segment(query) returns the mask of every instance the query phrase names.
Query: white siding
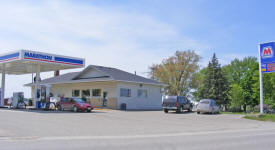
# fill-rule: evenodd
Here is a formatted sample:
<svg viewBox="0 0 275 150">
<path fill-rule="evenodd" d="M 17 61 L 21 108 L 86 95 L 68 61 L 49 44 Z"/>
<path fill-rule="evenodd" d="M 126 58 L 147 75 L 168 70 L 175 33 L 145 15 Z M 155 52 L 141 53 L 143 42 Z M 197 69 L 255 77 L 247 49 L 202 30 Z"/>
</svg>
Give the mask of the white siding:
<svg viewBox="0 0 275 150">
<path fill-rule="evenodd" d="M 66 97 L 71 97 L 72 95 L 72 90 L 77 90 L 77 89 L 81 90 L 92 89 L 101 89 L 101 92 L 102 92 L 107 91 L 108 93 L 107 97 L 117 97 L 116 84 L 115 82 L 93 82 L 89 83 L 77 83 L 59 84 L 55 84 L 51 85 L 51 91 L 54 95 L 56 98 L 59 94 L 60 96 L 64 95 Z M 34 88 L 32 88 L 32 91 L 34 91 Z M 102 93 L 101 93 L 101 97 L 102 97 Z"/>
<path fill-rule="evenodd" d="M 120 108 L 120 106 L 122 103 L 126 103 L 127 107 L 127 109 L 138 110 L 144 110 L 157 109 L 161 109 L 162 98 L 161 91 L 161 87 L 159 86 L 149 85 L 143 84 L 141 87 L 140 84 L 134 83 L 119 82 L 117 86 L 118 104 L 118 108 Z M 120 97 L 120 88 L 124 88 L 131 89 L 131 97 Z M 139 98 L 137 94 L 138 89 L 146 89 L 147 91 L 147 98 Z"/>
</svg>

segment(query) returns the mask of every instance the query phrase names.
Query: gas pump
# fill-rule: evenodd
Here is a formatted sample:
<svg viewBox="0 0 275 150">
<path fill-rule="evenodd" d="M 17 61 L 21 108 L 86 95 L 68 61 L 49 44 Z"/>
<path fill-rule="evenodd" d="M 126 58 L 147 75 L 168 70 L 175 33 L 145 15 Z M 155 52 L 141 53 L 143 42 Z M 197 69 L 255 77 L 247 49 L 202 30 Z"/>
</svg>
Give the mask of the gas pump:
<svg viewBox="0 0 275 150">
<path fill-rule="evenodd" d="M 47 97 L 46 92 L 46 88 L 43 84 L 41 87 L 40 85 L 40 100 L 39 98 L 40 104 L 40 108 L 45 108 L 46 102 L 47 102 L 46 99 Z"/>
<path fill-rule="evenodd" d="M 36 109 L 40 108 L 40 91 L 42 90 L 38 89 L 36 89 L 38 90 L 34 92 L 38 93 L 36 95 L 37 97 L 35 98 L 38 98 L 38 101 L 35 102 L 35 108 L 38 108 Z"/>
<path fill-rule="evenodd" d="M 49 107 L 50 103 L 50 85 L 41 85 L 40 88 L 40 99 L 39 97 L 40 104 L 40 108 L 45 109 L 49 109 L 50 105 Z"/>
<path fill-rule="evenodd" d="M 13 94 L 12 107 L 15 108 L 26 108 L 26 104 L 24 102 L 24 93 L 22 92 L 14 92 Z"/>
</svg>

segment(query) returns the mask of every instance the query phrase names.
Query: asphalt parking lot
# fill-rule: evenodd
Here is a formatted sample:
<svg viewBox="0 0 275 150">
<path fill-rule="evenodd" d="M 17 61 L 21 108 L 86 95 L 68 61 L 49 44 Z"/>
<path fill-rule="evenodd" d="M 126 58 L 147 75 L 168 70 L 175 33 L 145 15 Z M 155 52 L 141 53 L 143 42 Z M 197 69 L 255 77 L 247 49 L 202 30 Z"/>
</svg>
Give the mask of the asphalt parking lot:
<svg viewBox="0 0 275 150">
<path fill-rule="evenodd" d="M 170 113 L 166 114 L 161 111 L 133 111 L 99 110 L 89 113 L 81 113 L 50 111 L 29 111 L 0 109 L 0 116 L 1 120 L 0 127 L 0 150 L 12 150 L 63 149 L 71 150 L 76 149 L 148 149 L 197 149 L 256 149 L 275 150 L 275 123 L 269 122 L 265 122 L 243 119 L 241 115 L 198 115 L 195 113 Z"/>
</svg>

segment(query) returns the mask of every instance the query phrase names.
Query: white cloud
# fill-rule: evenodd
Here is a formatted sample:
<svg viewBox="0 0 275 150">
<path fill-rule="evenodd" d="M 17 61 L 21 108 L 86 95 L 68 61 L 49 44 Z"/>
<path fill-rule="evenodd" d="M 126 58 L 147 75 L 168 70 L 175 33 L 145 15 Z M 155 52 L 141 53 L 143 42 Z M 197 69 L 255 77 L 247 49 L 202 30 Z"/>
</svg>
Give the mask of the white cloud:
<svg viewBox="0 0 275 150">
<path fill-rule="evenodd" d="M 145 76 L 149 66 L 153 63 L 159 63 L 162 59 L 172 55 L 176 50 L 195 49 L 197 53 L 202 54 L 204 50 L 211 47 L 206 44 L 202 44 L 191 38 L 180 35 L 178 29 L 172 25 L 156 19 L 148 15 L 132 12 L 126 12 L 115 10 L 110 7 L 106 8 L 97 6 L 76 4 L 64 1 L 45 1 L 33 4 L 21 1 L 15 1 L 11 2 L 2 2 L 0 6 L 0 32 L 3 33 L 0 37 L 0 52 L 2 53 L 9 50 L 28 49 L 64 55 L 68 55 L 86 58 L 86 64 L 102 65 L 114 67 L 131 72 L 137 71 L 138 74 Z M 22 88 L 22 85 L 31 81 L 31 75 L 26 75 L 22 76 L 8 76 L 7 81 L 7 96 L 11 96 L 14 91 L 24 91 L 26 96 L 30 98 L 30 92 L 29 88 Z M 48 77 L 53 73 L 47 73 L 41 76 Z"/>
</svg>

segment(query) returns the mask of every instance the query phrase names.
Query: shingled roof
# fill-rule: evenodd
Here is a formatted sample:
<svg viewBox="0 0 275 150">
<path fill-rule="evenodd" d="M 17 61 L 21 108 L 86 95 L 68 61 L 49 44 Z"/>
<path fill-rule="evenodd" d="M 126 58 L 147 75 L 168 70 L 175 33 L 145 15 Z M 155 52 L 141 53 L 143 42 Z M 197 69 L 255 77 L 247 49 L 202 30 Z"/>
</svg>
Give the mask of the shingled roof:
<svg viewBox="0 0 275 150">
<path fill-rule="evenodd" d="M 74 72 L 68 73 L 58 76 L 45 79 L 40 82 L 40 84 L 52 84 L 71 83 L 88 82 L 107 81 L 115 81 L 130 82 L 147 84 L 160 85 L 164 86 L 165 84 L 159 82 L 155 80 L 150 79 L 140 76 L 118 69 L 109 67 L 98 66 L 92 65 L 90 65 L 87 67 L 82 71 L 78 72 Z M 82 77 L 80 76 L 90 69 L 94 69 L 104 74 L 104 76 L 98 77 L 92 77 L 80 78 Z M 27 84 L 24 86 L 30 86 L 33 84 L 31 83 Z"/>
</svg>

